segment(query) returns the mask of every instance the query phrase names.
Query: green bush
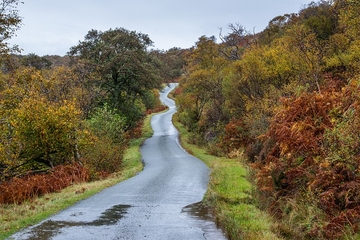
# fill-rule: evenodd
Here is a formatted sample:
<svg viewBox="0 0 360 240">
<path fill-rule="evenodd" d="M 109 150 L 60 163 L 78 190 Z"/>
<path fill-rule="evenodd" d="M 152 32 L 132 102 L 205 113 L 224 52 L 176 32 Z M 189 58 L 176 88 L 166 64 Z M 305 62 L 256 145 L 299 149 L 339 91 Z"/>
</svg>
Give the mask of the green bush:
<svg viewBox="0 0 360 240">
<path fill-rule="evenodd" d="M 107 105 L 104 105 L 103 107 L 97 108 L 91 116 L 91 118 L 86 121 L 86 126 L 93 135 L 93 139 L 83 147 L 83 154 L 84 162 L 90 172 L 90 179 L 96 179 L 100 178 L 103 176 L 117 171 L 121 169 L 123 154 L 127 143 L 127 139 L 125 135 L 126 123 L 126 118 L 122 116 L 112 109 Z"/>
<path fill-rule="evenodd" d="M 124 135 L 126 118 L 117 113 L 115 110 L 111 109 L 108 105 L 105 105 L 101 108 L 97 108 L 93 114 L 92 114 L 90 119 L 86 121 L 88 126 L 94 134 L 98 137 L 105 137 L 111 140 L 115 143 L 120 143 L 124 141 Z"/>
</svg>

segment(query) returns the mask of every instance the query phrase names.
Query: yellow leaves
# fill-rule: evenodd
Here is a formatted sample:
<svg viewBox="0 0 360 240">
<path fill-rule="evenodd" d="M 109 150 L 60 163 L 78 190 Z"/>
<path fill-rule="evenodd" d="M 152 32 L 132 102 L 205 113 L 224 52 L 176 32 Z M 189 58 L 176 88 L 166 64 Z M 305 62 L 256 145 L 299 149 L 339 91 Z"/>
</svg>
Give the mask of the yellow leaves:
<svg viewBox="0 0 360 240">
<path fill-rule="evenodd" d="M 322 169 L 326 169 L 330 166 L 330 162 L 328 160 L 324 160 L 326 161 L 320 163 L 319 165 Z"/>
<path fill-rule="evenodd" d="M 304 128 L 304 124 L 301 122 L 296 122 L 292 125 L 291 130 L 292 135 L 302 131 Z"/>
<path fill-rule="evenodd" d="M 39 97 L 37 98 L 25 98 L 11 116 L 11 121 L 13 125 L 17 139 L 25 146 L 32 149 L 32 151 L 37 149 L 41 152 L 45 152 L 58 151 L 56 146 L 62 146 L 63 150 L 70 147 L 72 141 L 69 137 L 74 135 L 75 129 L 80 123 L 80 111 L 76 109 L 73 102 L 52 103 L 43 98 Z M 65 152 L 71 152 L 71 149 Z"/>
<path fill-rule="evenodd" d="M 300 137 L 302 136 L 304 131 L 308 131 L 315 130 L 315 127 L 311 124 L 309 124 L 303 121 L 299 121 L 294 123 L 291 128 L 291 134 L 292 136 L 296 136 Z"/>
<path fill-rule="evenodd" d="M 6 166 L 22 165 L 22 160 L 26 162 L 35 159 L 46 161 L 51 161 L 51 159 L 57 161 L 69 159 L 73 156 L 73 147 L 76 142 L 79 127 L 81 122 L 81 112 L 77 107 L 77 103 L 73 100 L 62 99 L 48 95 L 53 89 L 49 88 L 48 78 L 44 78 L 43 72 L 30 68 L 19 69 L 18 71 L 9 77 L 9 85 L 2 90 L 0 102 L 1 108 L 0 114 L 2 119 L 0 127 L 0 151 L 1 155 L 0 160 Z M 49 165 L 57 164 L 53 162 Z"/>
<path fill-rule="evenodd" d="M 290 149 L 290 147 L 286 142 L 282 142 L 280 143 L 281 155 L 283 155 L 288 154 Z"/>
<path fill-rule="evenodd" d="M 14 78 L 15 76 L 16 85 L 17 85 L 21 87 L 29 93 L 35 91 L 39 91 L 41 87 L 41 84 L 44 80 L 44 78 L 41 71 L 37 70 L 34 68 L 22 68 L 24 69 L 19 69 L 15 74 Z"/>
<path fill-rule="evenodd" d="M 345 30 L 346 34 L 353 38 L 359 39 L 360 23 L 359 14 L 360 10 L 360 6 L 357 1 L 348 0 L 344 0 L 342 5 L 340 7 L 339 22 L 341 25 Z"/>
</svg>

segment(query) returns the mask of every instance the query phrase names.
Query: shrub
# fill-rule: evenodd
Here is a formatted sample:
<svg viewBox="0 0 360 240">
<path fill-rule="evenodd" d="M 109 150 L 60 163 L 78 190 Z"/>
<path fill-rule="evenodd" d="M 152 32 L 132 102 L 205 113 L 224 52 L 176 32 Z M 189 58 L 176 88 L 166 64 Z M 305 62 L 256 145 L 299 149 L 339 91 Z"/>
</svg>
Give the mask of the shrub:
<svg viewBox="0 0 360 240">
<path fill-rule="evenodd" d="M 359 152 L 360 140 L 360 86 L 359 81 L 354 80 L 340 90 L 331 86 L 320 93 L 302 93 L 299 97 L 292 97 L 281 100 L 283 104 L 271 123 L 267 138 L 276 141 L 262 162 L 257 173 L 257 182 L 261 191 L 268 200 L 270 195 L 273 200 L 270 204 L 274 213 L 281 218 L 290 218 L 290 212 L 280 207 L 287 201 L 295 200 L 299 203 L 306 203 L 322 210 L 325 216 L 322 224 L 316 221 L 308 226 L 305 235 L 312 238 L 328 238 L 332 239 L 341 237 L 347 233 L 351 234 L 357 231 L 360 221 L 360 156 Z M 313 196 L 311 202 L 297 196 Z M 296 219 L 300 223 L 302 219 Z"/>
<path fill-rule="evenodd" d="M 234 151 L 236 151 L 246 146 L 251 143 L 251 139 L 249 136 L 248 129 L 247 127 L 242 120 L 238 119 L 232 119 L 225 127 L 225 133 L 220 137 L 218 146 L 224 153 L 228 154 Z"/>
<path fill-rule="evenodd" d="M 115 143 L 110 139 L 106 137 L 98 137 L 91 145 L 87 145 L 84 150 L 83 159 L 84 165 L 89 169 L 90 179 L 95 180 L 106 176 L 121 169 L 122 162 L 125 144 L 121 144 Z"/>
<path fill-rule="evenodd" d="M 126 130 L 126 119 L 107 105 L 104 106 L 95 110 L 90 119 L 85 122 L 89 130 L 93 135 L 93 140 L 83 146 L 83 153 L 84 163 L 90 172 L 91 179 L 97 179 L 117 171 L 121 169 L 121 163 L 125 146 L 127 145 L 128 137 Z"/>
<path fill-rule="evenodd" d="M 124 134 L 126 126 L 126 118 L 122 116 L 113 109 L 111 109 L 108 105 L 104 105 L 104 106 L 95 110 L 90 119 L 86 121 L 88 126 L 94 134 L 98 137 L 105 137 L 111 140 L 115 143 L 120 143 L 124 141 Z"/>
</svg>

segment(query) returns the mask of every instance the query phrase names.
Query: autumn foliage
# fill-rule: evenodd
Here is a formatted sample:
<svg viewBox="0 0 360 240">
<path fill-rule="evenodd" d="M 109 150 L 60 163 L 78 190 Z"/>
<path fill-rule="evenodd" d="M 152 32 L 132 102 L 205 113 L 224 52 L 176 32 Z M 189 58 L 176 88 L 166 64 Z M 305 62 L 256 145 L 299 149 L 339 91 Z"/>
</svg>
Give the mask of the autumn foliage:
<svg viewBox="0 0 360 240">
<path fill-rule="evenodd" d="M 59 165 L 52 169 L 49 173 L 37 174 L 30 174 L 25 177 L 15 177 L 8 181 L 2 182 L 0 185 L 0 204 L 14 204 L 12 203 L 20 204 L 23 202 L 39 196 L 43 195 L 47 193 L 58 192 L 64 188 L 73 184 L 88 181 L 89 177 L 88 171 L 84 167 L 79 164 L 72 164 L 70 165 Z"/>
<path fill-rule="evenodd" d="M 232 119 L 225 127 L 225 131 L 224 135 L 220 137 L 221 139 L 218 144 L 218 147 L 222 149 L 226 152 L 230 153 L 239 149 L 243 146 L 245 146 L 249 144 L 251 140 L 248 135 L 247 127 L 244 123 L 244 122 L 238 119 Z"/>
<path fill-rule="evenodd" d="M 273 198 L 273 206 L 279 206 L 272 209 L 280 215 L 284 215 L 279 204 L 287 198 L 295 198 L 299 195 L 311 195 L 315 196 L 317 206 L 326 214 L 325 222 L 322 226 L 315 224 L 311 226 L 312 230 L 308 232 L 308 237 L 319 237 L 334 238 L 341 237 L 348 226 L 356 233 L 359 226 L 360 214 L 360 161 L 358 147 L 360 143 L 359 132 L 359 99 L 360 93 L 359 82 L 354 80 L 340 90 L 332 88 L 325 90 L 320 94 L 316 92 L 302 94 L 298 97 L 291 97 L 282 100 L 282 107 L 275 115 L 270 127 L 267 137 L 273 139 L 276 143 L 270 150 L 264 160 L 264 165 L 259 167 L 257 175 L 257 180 L 261 191 L 268 192 Z"/>
<path fill-rule="evenodd" d="M 230 33 L 226 36 L 220 35 L 221 42 L 217 44 L 213 37 L 201 37 L 188 55 L 185 74 L 181 78 L 177 101 L 180 120 L 194 136 L 192 141 L 207 148 L 210 153 L 234 157 L 247 155 L 248 163 L 254 170 L 254 180 L 258 188 L 259 207 L 271 213 L 275 217 L 274 230 L 280 237 L 287 239 L 347 239 L 360 234 L 360 188 L 359 181 L 360 151 L 359 78 L 360 74 L 359 61 L 360 38 L 359 31 L 360 22 L 358 16 L 360 4 L 356 1 L 344 0 L 311 2 L 296 14 L 287 14 L 273 18 L 262 32 L 255 34 L 249 32 L 241 25 L 229 25 Z"/>
<path fill-rule="evenodd" d="M 152 42 L 147 35 L 120 28 L 103 32 L 93 30 L 89 32 L 84 41 L 70 49 L 69 55 L 62 58 L 42 57 L 31 54 L 27 56 L 7 55 L 0 55 L 1 68 L 0 81 L 0 203 L 20 203 L 37 196 L 56 191 L 80 181 L 91 181 L 106 177 L 115 172 L 121 171 L 123 167 L 122 161 L 125 150 L 131 139 L 141 137 L 142 122 L 146 114 L 166 109 L 159 100 L 159 90 L 162 77 L 168 76 L 163 70 L 175 70 L 170 76 L 177 77 L 180 71 L 181 58 L 176 56 L 180 50 L 174 49 L 167 53 L 159 52 L 150 54 L 146 49 Z M 174 60 L 165 64 L 160 60 L 169 58 Z M 93 56 L 103 56 L 103 60 Z M 53 61 L 60 58 L 63 62 Z M 88 48 L 89 44 L 94 46 Z"/>
</svg>

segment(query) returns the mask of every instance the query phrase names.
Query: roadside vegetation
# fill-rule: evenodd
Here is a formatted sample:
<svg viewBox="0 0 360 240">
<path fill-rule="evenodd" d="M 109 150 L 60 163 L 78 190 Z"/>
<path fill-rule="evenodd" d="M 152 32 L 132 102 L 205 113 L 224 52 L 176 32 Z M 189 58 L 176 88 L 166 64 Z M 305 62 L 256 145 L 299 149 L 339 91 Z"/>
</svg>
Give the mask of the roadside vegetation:
<svg viewBox="0 0 360 240">
<path fill-rule="evenodd" d="M 73 184 L 104 179 L 113 173 L 122 172 L 124 165 L 124 154 L 131 142 L 142 136 L 141 127 L 145 117 L 151 113 L 166 109 L 159 100 L 159 91 L 163 82 L 178 77 L 181 73 L 182 60 L 181 55 L 183 51 L 175 48 L 165 52 L 151 51 L 147 49 L 153 43 L 147 35 L 121 28 L 104 31 L 90 30 L 82 42 L 70 49 L 66 57 L 60 58 L 47 56 L 41 57 L 32 54 L 21 56 L 15 54 L 17 49 L 9 48 L 5 42 L 2 46 L 0 85 L 0 204 L 19 204 L 45 194 L 58 191 Z M 11 0 L 4 5 L 4 20 L 10 21 L 2 27 L 8 28 L 10 36 L 16 30 L 19 24 L 16 8 L 18 1 Z"/>
<path fill-rule="evenodd" d="M 226 235 L 231 239 L 258 239 L 271 240 L 280 239 L 272 231 L 272 218 L 265 212 L 260 209 L 257 194 L 256 185 L 251 181 L 253 172 L 247 165 L 243 154 L 239 153 L 238 159 L 216 156 L 209 154 L 207 150 L 194 144 L 191 144 L 191 136 L 184 126 L 177 120 L 176 114 L 173 121 L 180 133 L 181 145 L 191 154 L 205 162 L 211 170 L 210 180 L 207 192 L 203 200 L 203 204 L 207 205 L 219 227 L 223 229 Z"/>
<path fill-rule="evenodd" d="M 213 37 L 202 36 L 187 56 L 184 74 L 175 93 L 178 110 L 178 121 L 184 125 L 190 136 L 190 143 L 206 149 L 208 153 L 216 156 L 231 158 L 243 164 L 251 173 L 250 181 L 256 185 L 256 207 L 271 216 L 273 220 L 271 231 L 281 238 L 288 239 L 359 239 L 360 216 L 359 99 L 360 94 L 359 41 L 360 20 L 357 16 L 360 11 L 359 1 L 345 0 L 313 2 L 305 6 L 297 13 L 278 16 L 272 19 L 264 31 L 256 34 L 248 31 L 241 24 L 229 24 L 229 34 L 220 33 L 220 43 Z M 253 201 L 240 192 L 236 197 L 228 196 L 224 202 L 235 202 L 244 196 L 244 201 Z M 222 177 L 228 181 L 234 178 L 238 183 L 240 172 L 231 177 L 235 170 L 230 167 L 226 170 L 229 175 Z M 223 160 L 223 164 L 214 164 L 221 167 L 229 160 Z M 237 239 L 240 235 L 233 234 L 233 239 Z M 238 213 L 237 208 L 233 208 L 231 212 Z M 215 170 L 213 178 L 219 173 Z M 233 218 L 240 216 L 235 213 Z"/>
<path fill-rule="evenodd" d="M 152 136 L 152 131 L 150 121 L 152 115 L 148 115 L 144 121 L 144 125 L 142 127 L 142 137 L 130 141 L 129 145 L 126 150 L 122 162 L 123 170 L 110 175 L 104 179 L 96 181 L 77 183 L 53 193 L 49 193 L 26 201 L 21 204 L 2 204 L 0 210 L 0 239 L 5 239 L 19 230 L 28 226 L 33 225 L 62 210 L 74 204 L 79 201 L 87 198 L 95 194 L 104 189 L 134 176 L 144 168 L 141 160 L 140 147 L 144 140 Z"/>
</svg>

